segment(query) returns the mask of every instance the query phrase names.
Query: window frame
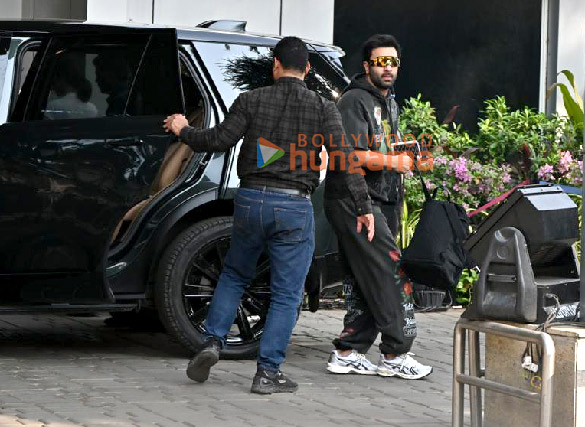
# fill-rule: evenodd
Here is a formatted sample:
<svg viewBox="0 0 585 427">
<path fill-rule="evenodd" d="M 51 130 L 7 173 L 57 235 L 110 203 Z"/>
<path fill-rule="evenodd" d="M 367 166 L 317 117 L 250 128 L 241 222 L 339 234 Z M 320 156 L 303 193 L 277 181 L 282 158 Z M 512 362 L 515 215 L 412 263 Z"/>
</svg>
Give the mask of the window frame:
<svg viewBox="0 0 585 427">
<path fill-rule="evenodd" d="M 41 66 L 44 61 L 44 57 L 51 40 L 50 36 L 42 38 L 30 38 L 22 42 L 18 47 L 14 65 L 14 75 L 12 85 L 10 104 L 7 117 L 9 122 L 26 122 L 27 112 L 31 98 L 35 88 Z M 20 68 L 25 54 L 29 49 L 38 45 L 39 49 L 23 81 L 21 75 L 16 73 Z M 15 90 L 21 83 L 22 79 L 22 85 L 19 93 Z"/>
<path fill-rule="evenodd" d="M 204 128 L 208 128 L 211 121 L 213 107 L 206 89 L 203 84 L 200 76 L 193 65 L 192 60 L 186 48 L 187 44 L 181 44 L 178 51 L 179 63 L 179 72 L 180 70 L 181 64 L 184 64 L 191 77 L 194 81 L 204 101 L 204 119 L 203 123 Z M 181 90 L 181 95 L 183 98 L 183 105 L 185 109 L 184 113 L 186 113 L 186 103 L 184 98 L 185 94 L 183 88 L 182 81 L 180 82 Z"/>
</svg>

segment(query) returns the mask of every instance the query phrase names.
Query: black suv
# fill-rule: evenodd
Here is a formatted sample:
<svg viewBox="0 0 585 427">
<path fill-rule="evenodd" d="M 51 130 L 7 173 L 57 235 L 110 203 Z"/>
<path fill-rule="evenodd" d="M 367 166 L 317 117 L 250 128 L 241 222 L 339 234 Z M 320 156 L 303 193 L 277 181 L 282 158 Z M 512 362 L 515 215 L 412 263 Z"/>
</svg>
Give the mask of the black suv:
<svg viewBox="0 0 585 427">
<path fill-rule="evenodd" d="M 280 38 L 217 29 L 226 22 L 207 22 L 201 28 L 181 29 L 146 26 L 114 26 L 83 23 L 4 21 L 0 27 L 0 314 L 48 311 L 55 312 L 109 311 L 115 313 L 155 309 L 168 331 L 192 351 L 200 342 L 201 327 L 229 244 L 233 209 L 232 197 L 238 184 L 235 166 L 239 145 L 227 153 L 196 153 L 163 131 L 162 119 L 173 112 L 183 112 L 194 127 L 208 128 L 220 122 L 238 93 L 271 83 L 271 50 Z M 268 261 L 264 256 L 257 265 L 257 276 L 242 299 L 224 356 L 243 357 L 254 355 L 263 329 L 270 294 Z M 322 188 L 313 196 L 318 233 L 314 260 L 305 288 L 311 309 L 316 310 L 321 287 L 335 280 L 336 240 L 322 213 Z M 335 47 L 307 41 L 312 69 L 306 84 L 328 99 L 336 99 L 346 81 L 338 58 L 344 53 Z"/>
</svg>

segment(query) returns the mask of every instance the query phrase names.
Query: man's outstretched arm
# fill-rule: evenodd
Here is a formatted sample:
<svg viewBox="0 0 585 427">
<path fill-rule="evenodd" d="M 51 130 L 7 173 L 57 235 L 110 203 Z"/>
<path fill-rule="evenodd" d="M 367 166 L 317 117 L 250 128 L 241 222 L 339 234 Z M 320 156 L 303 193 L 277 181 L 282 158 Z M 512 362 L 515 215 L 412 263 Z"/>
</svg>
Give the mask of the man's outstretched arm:
<svg viewBox="0 0 585 427">
<path fill-rule="evenodd" d="M 219 152 L 226 151 L 237 143 L 245 133 L 248 128 L 248 117 L 245 107 L 245 100 L 242 94 L 236 99 L 222 122 L 212 128 L 200 130 L 189 126 L 185 117 L 181 114 L 177 114 L 167 117 L 164 122 L 164 127 L 167 132 L 172 132 L 179 136 L 180 140 L 187 144 L 196 152 Z"/>
</svg>

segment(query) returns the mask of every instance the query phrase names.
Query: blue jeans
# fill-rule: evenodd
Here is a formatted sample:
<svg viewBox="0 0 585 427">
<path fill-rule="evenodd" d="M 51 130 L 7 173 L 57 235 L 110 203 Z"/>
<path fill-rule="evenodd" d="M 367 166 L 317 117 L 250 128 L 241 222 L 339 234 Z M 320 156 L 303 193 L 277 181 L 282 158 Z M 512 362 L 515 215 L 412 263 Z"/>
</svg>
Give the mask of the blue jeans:
<svg viewBox="0 0 585 427">
<path fill-rule="evenodd" d="M 314 219 L 311 201 L 303 197 L 252 189 L 240 188 L 235 196 L 234 223 L 230 245 L 205 324 L 206 331 L 211 336 L 219 338 L 223 343 L 236 317 L 237 309 L 245 289 L 255 277 L 257 261 L 263 250 L 267 250 L 270 261 L 270 278 L 271 300 L 259 349 L 258 366 L 271 371 L 277 371 L 284 360 L 287 346 L 297 319 L 297 311 L 302 299 L 303 286 L 311 263 L 314 250 Z"/>
</svg>

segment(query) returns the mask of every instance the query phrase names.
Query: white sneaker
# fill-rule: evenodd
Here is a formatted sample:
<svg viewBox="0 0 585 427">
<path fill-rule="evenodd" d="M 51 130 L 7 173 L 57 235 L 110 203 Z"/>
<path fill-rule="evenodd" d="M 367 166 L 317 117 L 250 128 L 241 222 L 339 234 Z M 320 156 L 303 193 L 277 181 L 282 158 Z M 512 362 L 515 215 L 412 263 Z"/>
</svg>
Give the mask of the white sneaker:
<svg viewBox="0 0 585 427">
<path fill-rule="evenodd" d="M 354 350 L 347 356 L 341 356 L 337 350 L 333 350 L 328 362 L 327 370 L 333 373 L 342 374 L 346 374 L 353 373 L 365 375 L 376 375 L 377 371 L 376 365 L 371 362 L 363 355 Z"/>
<path fill-rule="evenodd" d="M 383 376 L 389 377 L 396 376 L 406 379 L 420 379 L 429 375 L 433 370 L 432 366 L 427 366 L 420 363 L 411 357 L 413 353 L 406 353 L 389 360 L 385 358 L 383 354 L 381 354 L 377 369 L 377 374 Z"/>
</svg>

